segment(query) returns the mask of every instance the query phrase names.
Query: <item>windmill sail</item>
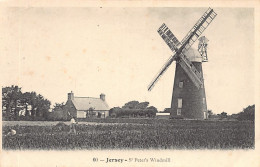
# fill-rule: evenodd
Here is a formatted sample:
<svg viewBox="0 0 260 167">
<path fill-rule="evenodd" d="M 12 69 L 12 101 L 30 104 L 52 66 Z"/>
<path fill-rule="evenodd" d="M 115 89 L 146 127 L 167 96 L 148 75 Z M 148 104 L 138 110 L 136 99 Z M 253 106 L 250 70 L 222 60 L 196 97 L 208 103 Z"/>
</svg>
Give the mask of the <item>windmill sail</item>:
<svg viewBox="0 0 260 167">
<path fill-rule="evenodd" d="M 187 51 L 202 33 L 208 26 L 216 16 L 217 14 L 212 10 L 214 9 L 209 8 L 203 15 L 195 25 L 188 33 L 184 38 L 181 43 L 178 40 L 172 33 L 166 25 L 164 24 L 159 28 L 158 32 L 163 39 L 173 52 L 174 54 L 168 60 L 164 65 L 160 71 L 152 81 L 148 87 L 149 92 L 153 87 L 154 85 L 162 75 L 168 68 L 175 59 L 177 59 L 177 61 L 181 66 L 186 73 L 194 84 L 198 89 L 202 86 L 203 82 L 203 78 L 201 74 L 194 66 L 190 61 L 183 53 L 183 52 Z"/>
<path fill-rule="evenodd" d="M 162 75 L 168 68 L 175 59 L 175 55 L 174 55 L 170 57 L 161 69 L 159 73 L 156 75 L 152 81 L 148 86 L 148 91 L 152 91 L 151 90 L 154 86 L 155 84 L 159 79 Z"/>
<path fill-rule="evenodd" d="M 214 9 L 209 8 L 197 22 L 194 26 L 183 39 L 181 42 L 183 47 L 184 47 L 184 52 L 185 50 L 187 51 L 203 32 L 208 26 L 216 16 L 217 14 L 212 10 Z"/>
<path fill-rule="evenodd" d="M 173 56 L 170 57 L 161 69 L 160 71 L 152 81 L 149 85 L 148 88 L 149 92 L 153 87 L 154 85 L 159 79 L 162 75 L 168 68 L 175 59 L 175 54 L 177 50 L 178 52 L 178 46 L 182 45 L 181 44 L 178 40 L 166 25 L 164 22 L 158 30 L 159 35 L 160 35 L 172 51 L 173 52 Z"/>
<path fill-rule="evenodd" d="M 178 46 L 182 45 L 181 44 L 178 40 L 166 25 L 164 22 L 161 27 L 158 30 L 159 35 L 161 36 L 166 43 L 174 53 L 178 50 Z"/>
<path fill-rule="evenodd" d="M 202 86 L 203 82 L 203 78 L 201 74 L 193 65 L 187 57 L 183 54 L 182 53 L 188 50 L 192 45 L 198 38 L 202 33 L 208 26 L 216 16 L 217 14 L 212 10 L 214 9 L 209 8 L 203 15 L 199 20 L 184 38 L 181 43 L 183 44 L 177 52 L 182 54 L 178 54 L 180 58 L 180 64 L 181 66 L 184 70 L 195 85 L 198 89 L 199 88 Z"/>
<path fill-rule="evenodd" d="M 165 23 L 163 23 L 159 29 L 157 31 L 162 38 L 172 51 L 173 52 L 173 56 L 171 56 L 163 66 L 158 74 L 157 74 L 149 85 L 148 88 L 149 91 L 153 88 L 154 84 L 158 81 L 164 72 L 165 72 L 175 59 L 175 54 L 177 50 L 178 52 L 178 48 L 181 44 L 178 39 L 174 36 L 170 29 L 167 27 Z"/>
<path fill-rule="evenodd" d="M 198 89 L 202 84 L 202 78 L 203 80 L 201 73 L 197 71 L 197 70 L 193 65 L 183 53 L 181 53 L 179 57 L 181 58 L 178 61 L 178 62 L 189 77 Z M 163 74 L 169 67 L 174 60 L 175 60 L 176 56 L 176 54 L 172 56 L 171 56 L 164 65 L 156 76 L 149 85 L 148 87 L 148 91 L 151 91 L 155 84 L 160 78 Z"/>
<path fill-rule="evenodd" d="M 182 52 L 180 56 L 181 57 L 182 57 L 178 62 L 183 69 L 191 80 L 195 85 L 198 88 L 200 88 L 203 83 L 203 79 L 202 75 L 194 66 L 187 58 Z"/>
</svg>

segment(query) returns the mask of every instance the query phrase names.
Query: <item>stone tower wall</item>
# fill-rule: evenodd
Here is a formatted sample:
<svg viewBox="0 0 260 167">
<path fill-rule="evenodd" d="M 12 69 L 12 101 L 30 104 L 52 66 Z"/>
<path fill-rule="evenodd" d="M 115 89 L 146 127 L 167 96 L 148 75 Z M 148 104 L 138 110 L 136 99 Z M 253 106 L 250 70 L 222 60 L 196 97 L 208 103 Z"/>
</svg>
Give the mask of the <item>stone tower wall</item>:
<svg viewBox="0 0 260 167">
<path fill-rule="evenodd" d="M 177 62 L 176 64 L 175 77 L 174 81 L 172 98 L 171 109 L 171 117 L 181 117 L 189 119 L 203 119 L 207 118 L 207 108 L 204 83 L 203 81 L 203 87 L 199 89 L 195 86 L 193 82 L 189 79 L 187 75 L 182 68 Z M 198 71 L 202 72 L 202 76 L 203 76 L 202 67 L 202 63 L 200 62 L 193 62 L 193 64 L 196 68 Z M 177 113 L 177 109 L 179 110 L 181 114 L 179 116 Z M 181 100 L 178 101 L 178 99 L 183 99 Z M 178 105 L 178 103 L 180 103 L 182 103 Z"/>
</svg>

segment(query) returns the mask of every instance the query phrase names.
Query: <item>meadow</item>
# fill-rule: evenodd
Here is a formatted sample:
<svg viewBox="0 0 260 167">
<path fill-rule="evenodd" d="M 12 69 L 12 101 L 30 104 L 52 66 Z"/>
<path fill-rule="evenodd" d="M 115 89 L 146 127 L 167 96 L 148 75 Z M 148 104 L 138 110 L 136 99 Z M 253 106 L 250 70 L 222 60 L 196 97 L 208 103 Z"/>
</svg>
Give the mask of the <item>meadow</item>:
<svg viewBox="0 0 260 167">
<path fill-rule="evenodd" d="M 254 122 L 250 121 L 211 121 L 189 120 L 137 119 L 98 119 L 91 122 L 79 122 L 76 127 L 77 133 L 75 134 L 69 134 L 69 127 L 68 122 L 62 123 L 38 123 L 38 125 L 34 122 L 13 123 L 3 122 L 3 137 L 2 148 L 6 150 L 34 150 L 38 149 L 43 150 L 73 150 L 96 149 L 100 150 L 109 149 L 254 149 L 255 142 Z M 5 136 L 9 128 L 15 129 L 18 133 L 13 136 Z"/>
</svg>

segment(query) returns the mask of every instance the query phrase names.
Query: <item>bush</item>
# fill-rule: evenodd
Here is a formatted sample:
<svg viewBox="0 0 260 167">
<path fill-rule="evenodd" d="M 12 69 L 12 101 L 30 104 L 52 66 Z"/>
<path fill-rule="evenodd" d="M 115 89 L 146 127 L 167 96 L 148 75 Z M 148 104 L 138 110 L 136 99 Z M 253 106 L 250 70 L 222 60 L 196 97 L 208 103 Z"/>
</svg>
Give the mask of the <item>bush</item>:
<svg viewBox="0 0 260 167">
<path fill-rule="evenodd" d="M 238 114 L 238 120 L 242 121 L 243 120 L 247 120 L 254 121 L 255 119 L 255 105 L 249 105 L 247 108 L 243 109 L 243 111 Z"/>
<path fill-rule="evenodd" d="M 54 131 L 58 131 L 56 130 L 61 131 L 65 131 L 69 129 L 69 125 L 64 124 L 66 123 L 60 122 L 56 124 L 53 128 Z"/>
</svg>

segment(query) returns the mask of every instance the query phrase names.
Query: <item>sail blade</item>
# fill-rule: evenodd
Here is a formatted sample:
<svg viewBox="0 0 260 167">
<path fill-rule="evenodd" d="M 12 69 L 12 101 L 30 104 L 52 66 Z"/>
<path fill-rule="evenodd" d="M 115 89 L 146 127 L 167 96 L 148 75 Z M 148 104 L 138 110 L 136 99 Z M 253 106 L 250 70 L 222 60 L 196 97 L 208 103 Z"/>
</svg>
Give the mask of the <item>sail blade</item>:
<svg viewBox="0 0 260 167">
<path fill-rule="evenodd" d="M 201 72 L 198 71 L 195 67 L 184 54 L 181 53 L 179 57 L 180 57 L 179 61 L 177 63 L 181 64 L 180 65 L 183 69 L 190 79 L 198 89 L 202 86 L 203 82 L 203 78 Z"/>
<path fill-rule="evenodd" d="M 194 26 L 188 33 L 180 43 L 176 37 L 173 34 L 165 24 L 161 24 L 163 25 L 158 29 L 158 32 L 163 39 L 173 52 L 173 56 L 171 56 L 167 62 L 164 65 L 160 71 L 152 81 L 148 87 L 149 92 L 162 75 L 168 68 L 174 60 L 179 60 L 177 61 L 197 88 L 199 89 L 202 85 L 203 83 L 203 79 L 202 75 L 195 67 L 192 63 L 184 54 L 187 50 L 188 51 L 193 44 L 199 37 L 217 15 L 213 10 L 214 9 L 209 8 L 198 21 Z"/>
<path fill-rule="evenodd" d="M 162 37 L 165 42 L 173 52 L 177 51 L 179 46 L 182 44 L 178 41 L 178 40 L 166 25 L 164 22 L 160 28 L 159 28 L 157 32 L 158 32 L 161 37 Z"/>
<path fill-rule="evenodd" d="M 212 21 L 217 15 L 214 11 L 213 9 L 209 8 L 202 16 L 193 27 L 183 39 L 181 42 L 182 46 L 180 47 L 184 50 L 182 51 L 187 51 L 199 37 Z"/>
<path fill-rule="evenodd" d="M 181 43 L 182 43 L 181 47 L 176 51 L 176 54 L 179 60 L 178 62 L 194 84 L 198 88 L 200 88 L 203 83 L 203 78 L 201 74 L 195 67 L 191 62 L 183 53 L 184 53 L 190 49 L 190 48 L 193 44 L 199 37 L 202 33 L 208 26 L 216 16 L 217 14 L 212 10 L 214 9 L 209 8 L 203 15 L 199 20 L 184 38 Z"/>
<path fill-rule="evenodd" d="M 175 59 L 176 55 L 172 55 L 174 56 L 171 56 L 163 66 L 159 72 L 154 78 L 150 84 L 148 86 L 148 91 L 151 91 L 155 84 L 160 78 L 163 74 L 169 67 Z"/>
</svg>

